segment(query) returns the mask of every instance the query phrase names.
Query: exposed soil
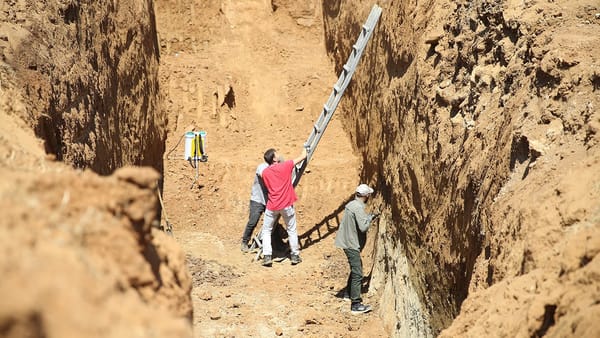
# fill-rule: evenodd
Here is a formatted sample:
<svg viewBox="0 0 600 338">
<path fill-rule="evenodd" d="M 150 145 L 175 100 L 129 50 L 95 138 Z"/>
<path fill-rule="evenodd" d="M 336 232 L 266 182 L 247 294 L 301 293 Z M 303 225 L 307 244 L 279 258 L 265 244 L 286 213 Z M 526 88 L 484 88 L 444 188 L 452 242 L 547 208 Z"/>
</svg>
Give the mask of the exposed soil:
<svg viewBox="0 0 600 338">
<path fill-rule="evenodd" d="M 298 156 L 337 78 L 325 53 L 320 4 L 313 2 L 292 5 L 275 10 L 265 1 L 211 1 L 202 3 L 157 1 L 157 21 L 161 47 L 161 82 L 165 85 L 169 123 L 165 169 L 165 204 L 168 218 L 174 229 L 174 236 L 186 251 L 193 280 L 194 332 L 195 337 L 218 336 L 272 336 L 280 332 L 285 336 L 386 336 L 377 313 L 354 317 L 349 310 L 350 304 L 343 301 L 338 293 L 344 288 L 348 271 L 345 255 L 333 245 L 341 208 L 358 184 L 359 161 L 338 119 L 331 122 L 297 189 L 299 197 L 297 208 L 303 263 L 292 267 L 288 259 L 274 264 L 273 268 L 263 268 L 254 253 L 243 254 L 238 247 L 247 220 L 250 189 L 256 166 L 261 162 L 264 151 L 274 146 L 288 159 Z M 183 157 L 183 133 L 194 129 L 207 131 L 209 162 L 199 164 L 199 179 L 194 183 L 196 171 Z M 365 265 L 366 273 L 371 268 L 367 261 Z"/>
<path fill-rule="evenodd" d="M 242 253 L 238 247 L 247 218 L 251 182 L 265 150 L 274 146 L 287 160 L 299 155 L 373 4 L 367 1 L 269 0 L 174 0 L 93 2 L 8 0 L 0 3 L 0 249 L 0 337 L 243 337 L 247 336 L 408 337 L 543 337 L 599 337 L 600 295 L 600 53 L 600 3 L 592 0 L 544 0 L 380 1 L 384 12 L 355 74 L 296 191 L 302 263 L 292 267 L 289 258 L 263 268 L 254 253 Z M 349 269 L 344 254 L 332 245 L 344 207 L 359 182 L 375 186 L 376 193 L 368 207 L 384 211 L 369 233 L 363 257 L 365 275 L 364 298 L 375 311 L 354 317 L 341 297 Z M 183 158 L 185 132 L 206 130 L 208 161 L 193 166 Z M 158 228 L 172 227 L 172 237 Z M 162 214 L 158 193 L 165 199 Z"/>
<path fill-rule="evenodd" d="M 444 335 L 488 335 L 497 332 L 524 336 L 563 335 L 568 329 L 593 335 L 592 312 L 581 316 L 580 311 L 598 300 L 596 268 L 598 221 L 599 190 L 591 174 L 598 169 L 597 56 L 592 52 L 598 44 L 598 7 L 589 1 L 474 2 L 384 4 L 384 16 L 342 105 L 299 188 L 301 233 L 311 231 L 338 210 L 360 179 L 375 186 L 380 193 L 372 206 L 386 208 L 366 253 L 375 310 L 357 325 L 376 336 L 383 325 L 386 333 L 402 336 L 432 336 L 447 328 Z M 203 165 L 199 192 L 194 195 L 180 183 L 190 181 L 190 167 L 180 160 L 169 160 L 165 192 L 177 197 L 174 202 L 205 218 L 200 221 L 187 213 L 176 236 L 189 253 L 201 250 L 190 237 L 206 235 L 210 252 L 228 251 L 228 260 L 238 256 L 236 246 L 244 223 L 248 182 L 262 151 L 273 144 L 288 156 L 295 156 L 335 79 L 332 69 L 340 69 L 372 4 L 333 2 L 312 6 L 313 2 L 254 2 L 241 5 L 226 1 L 195 8 L 183 1 L 172 7 L 180 20 L 159 18 L 164 71 L 175 65 L 197 65 L 173 69 L 169 75 L 169 120 L 177 119 L 175 132 L 169 131 L 168 150 L 190 125 L 212 134 L 209 164 Z M 262 277 L 256 287 L 271 281 L 281 286 L 279 272 L 291 277 L 289 293 L 276 293 L 277 286 L 262 294 L 270 300 L 291 297 L 300 303 L 287 316 L 286 334 L 315 302 L 323 306 L 315 309 L 324 318 L 314 332 L 348 335 L 354 323 L 335 296 L 344 284 L 345 261 L 331 246 L 335 224 L 318 243 L 304 246 L 305 263 L 295 268 L 283 263 L 265 274 L 257 263 L 243 264 L 250 270 L 234 280 Z M 206 302 L 194 297 L 196 334 L 214 334 L 213 325 L 197 325 L 219 307 L 217 296 Z M 268 311 L 278 305 L 251 301 L 253 312 L 275 319 L 281 316 Z M 266 320 L 239 315 L 247 334 L 257 334 L 251 326 Z M 586 244 L 576 250 L 568 244 L 581 240 Z M 291 287 L 298 277 L 308 278 L 295 288 Z M 192 20 L 201 13 L 211 15 L 205 20 Z M 225 95 L 230 87 L 235 95 L 235 102 Z M 260 326 L 268 333 L 279 325 Z M 225 314 L 210 324 L 227 322 Z M 313 283 L 321 288 L 300 291 Z M 173 21 L 186 23 L 169 30 Z M 324 56 L 323 49 L 330 55 L 333 65 Z M 509 295 L 520 304 L 517 311 Z M 345 134 L 336 122 L 344 122 Z M 586 262 L 575 266 L 576 257 Z M 203 78 L 201 87 L 193 80 Z M 590 287 L 575 288 L 579 282 Z"/>
</svg>

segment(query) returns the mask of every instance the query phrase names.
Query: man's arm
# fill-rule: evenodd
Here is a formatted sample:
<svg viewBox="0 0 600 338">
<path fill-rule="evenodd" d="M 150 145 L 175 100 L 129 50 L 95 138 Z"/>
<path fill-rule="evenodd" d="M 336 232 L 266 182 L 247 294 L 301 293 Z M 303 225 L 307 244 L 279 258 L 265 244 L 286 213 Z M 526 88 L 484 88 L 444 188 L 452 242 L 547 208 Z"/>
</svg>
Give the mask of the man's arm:
<svg viewBox="0 0 600 338">
<path fill-rule="evenodd" d="M 369 229 L 371 223 L 374 218 L 372 214 L 367 214 L 363 208 L 357 208 L 357 210 L 355 210 L 355 217 L 359 230 L 364 233 L 365 232 Z"/>
<path fill-rule="evenodd" d="M 307 155 L 306 147 L 305 149 L 304 146 L 302 152 L 300 156 L 294 159 L 294 165 L 296 165 L 302 161 L 306 159 Z"/>
<path fill-rule="evenodd" d="M 265 169 L 268 168 L 269 165 L 265 162 L 258 165 L 256 171 L 256 175 L 261 178 L 262 178 L 262 174 Z"/>
</svg>

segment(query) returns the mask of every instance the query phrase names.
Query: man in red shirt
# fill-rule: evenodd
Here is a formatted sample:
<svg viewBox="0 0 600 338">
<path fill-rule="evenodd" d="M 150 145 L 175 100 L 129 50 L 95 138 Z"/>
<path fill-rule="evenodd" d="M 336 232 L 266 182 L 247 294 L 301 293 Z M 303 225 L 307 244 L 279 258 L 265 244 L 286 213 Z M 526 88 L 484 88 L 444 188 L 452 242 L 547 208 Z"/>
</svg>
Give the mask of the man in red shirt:
<svg viewBox="0 0 600 338">
<path fill-rule="evenodd" d="M 278 215 L 282 216 L 286 225 L 291 253 L 291 261 L 292 265 L 298 264 L 302 261 L 299 255 L 299 246 L 294 205 L 297 198 L 292 182 L 292 176 L 295 166 L 302 161 L 306 159 L 307 155 L 306 149 L 304 147 L 301 155 L 295 159 L 286 161 L 280 163 L 276 160 L 279 158 L 275 150 L 271 148 L 266 151 L 264 155 L 264 160 L 270 165 L 262 171 L 263 182 L 268 191 L 268 198 L 263 220 L 262 234 L 263 254 L 263 266 L 272 266 L 272 255 L 271 236 L 274 222 Z"/>
</svg>

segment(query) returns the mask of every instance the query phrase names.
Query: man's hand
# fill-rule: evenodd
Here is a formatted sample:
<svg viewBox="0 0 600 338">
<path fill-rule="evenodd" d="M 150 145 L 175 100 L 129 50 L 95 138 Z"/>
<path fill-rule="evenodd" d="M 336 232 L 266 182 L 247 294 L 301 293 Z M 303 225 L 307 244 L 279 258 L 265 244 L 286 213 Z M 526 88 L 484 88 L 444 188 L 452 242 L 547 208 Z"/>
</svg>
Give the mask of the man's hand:
<svg viewBox="0 0 600 338">
<path fill-rule="evenodd" d="M 296 165 L 300 162 L 306 159 L 307 155 L 307 149 L 303 147 L 301 155 L 295 159 L 294 160 L 294 165 Z"/>
</svg>

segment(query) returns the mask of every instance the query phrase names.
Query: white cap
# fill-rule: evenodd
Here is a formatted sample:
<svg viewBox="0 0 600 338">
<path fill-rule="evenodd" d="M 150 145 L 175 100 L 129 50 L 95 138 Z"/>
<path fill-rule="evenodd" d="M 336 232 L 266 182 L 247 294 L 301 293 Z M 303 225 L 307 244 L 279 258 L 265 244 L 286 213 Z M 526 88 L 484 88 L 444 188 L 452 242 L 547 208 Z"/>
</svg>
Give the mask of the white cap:
<svg viewBox="0 0 600 338">
<path fill-rule="evenodd" d="M 372 188 L 365 184 L 360 184 L 356 189 L 356 193 L 360 195 L 361 196 L 365 196 L 369 194 L 371 194 L 375 191 Z"/>
</svg>

